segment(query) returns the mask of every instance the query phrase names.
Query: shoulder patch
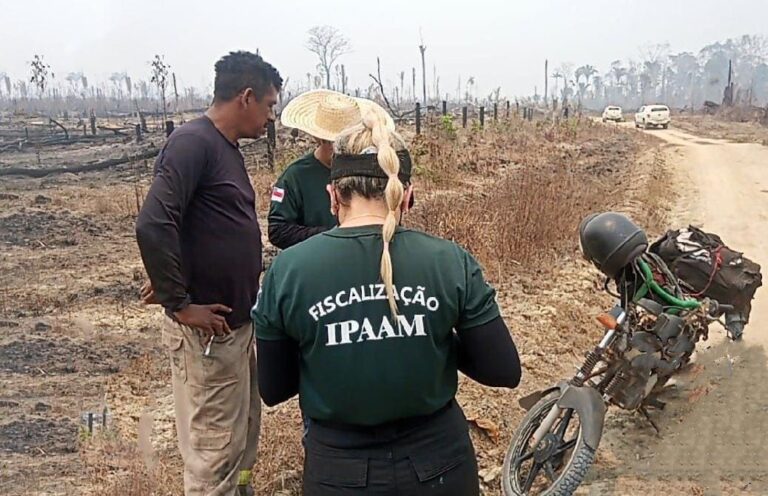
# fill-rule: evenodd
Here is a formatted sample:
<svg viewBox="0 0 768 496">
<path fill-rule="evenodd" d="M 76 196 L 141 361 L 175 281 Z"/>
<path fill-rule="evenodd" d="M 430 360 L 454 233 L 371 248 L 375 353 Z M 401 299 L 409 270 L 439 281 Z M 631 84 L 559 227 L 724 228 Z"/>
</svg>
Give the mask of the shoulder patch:
<svg viewBox="0 0 768 496">
<path fill-rule="evenodd" d="M 275 187 L 274 186 L 272 190 L 271 201 L 282 203 L 283 200 L 285 196 L 285 192 L 283 188 Z"/>
</svg>

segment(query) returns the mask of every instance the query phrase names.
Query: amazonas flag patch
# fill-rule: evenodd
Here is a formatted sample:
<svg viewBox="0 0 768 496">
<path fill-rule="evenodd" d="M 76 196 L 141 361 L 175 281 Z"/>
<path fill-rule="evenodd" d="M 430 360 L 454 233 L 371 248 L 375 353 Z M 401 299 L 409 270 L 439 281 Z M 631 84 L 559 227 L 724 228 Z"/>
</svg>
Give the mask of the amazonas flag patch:
<svg viewBox="0 0 768 496">
<path fill-rule="evenodd" d="M 273 187 L 271 198 L 271 201 L 282 203 L 283 200 L 285 196 L 285 192 L 283 188 L 275 187 Z"/>
</svg>

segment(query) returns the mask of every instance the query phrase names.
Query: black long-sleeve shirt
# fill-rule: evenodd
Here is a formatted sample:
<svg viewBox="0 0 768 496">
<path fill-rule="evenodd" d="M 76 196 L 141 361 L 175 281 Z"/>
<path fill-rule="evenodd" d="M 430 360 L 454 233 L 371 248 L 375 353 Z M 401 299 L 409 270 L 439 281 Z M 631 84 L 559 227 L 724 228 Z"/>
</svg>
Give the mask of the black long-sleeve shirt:
<svg viewBox="0 0 768 496">
<path fill-rule="evenodd" d="M 172 133 L 155 162 L 155 177 L 138 217 L 136 227 L 137 240 L 143 261 L 158 300 L 170 315 L 190 304 L 223 304 L 233 309 L 226 317 L 231 329 L 248 323 L 250 309 L 257 295 L 262 264 L 261 234 L 255 210 L 255 194 L 238 147 L 221 134 L 210 119 L 202 117 L 185 124 Z"/>
<path fill-rule="evenodd" d="M 304 226 L 287 222 L 282 220 L 274 221 L 270 220 L 268 227 L 268 236 L 271 243 L 278 248 L 282 249 L 286 249 L 307 239 L 315 235 L 329 230 L 329 228 L 321 226 Z"/>
</svg>

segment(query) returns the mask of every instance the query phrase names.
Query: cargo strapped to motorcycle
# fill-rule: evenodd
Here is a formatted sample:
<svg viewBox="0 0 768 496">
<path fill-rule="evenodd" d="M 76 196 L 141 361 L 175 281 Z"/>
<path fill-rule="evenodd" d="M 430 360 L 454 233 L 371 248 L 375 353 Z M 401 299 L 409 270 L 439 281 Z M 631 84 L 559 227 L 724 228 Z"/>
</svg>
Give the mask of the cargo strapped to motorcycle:
<svg viewBox="0 0 768 496">
<path fill-rule="evenodd" d="M 712 255 L 714 262 L 712 265 L 712 270 L 709 278 L 704 288 L 699 291 L 692 294 L 692 296 L 697 297 L 703 296 L 710 288 L 714 280 L 715 276 L 720 269 L 722 265 L 722 252 L 723 246 L 718 246 L 712 253 Z"/>
<path fill-rule="evenodd" d="M 649 247 L 649 253 L 654 254 L 662 259 L 685 288 L 687 294 L 696 298 L 705 297 L 733 306 L 736 312 L 741 314 L 746 323 L 751 309 L 751 302 L 757 289 L 762 285 L 761 266 L 747 258 L 742 253 L 728 247 L 718 235 L 705 232 L 693 226 L 683 229 L 669 231 Z"/>
</svg>

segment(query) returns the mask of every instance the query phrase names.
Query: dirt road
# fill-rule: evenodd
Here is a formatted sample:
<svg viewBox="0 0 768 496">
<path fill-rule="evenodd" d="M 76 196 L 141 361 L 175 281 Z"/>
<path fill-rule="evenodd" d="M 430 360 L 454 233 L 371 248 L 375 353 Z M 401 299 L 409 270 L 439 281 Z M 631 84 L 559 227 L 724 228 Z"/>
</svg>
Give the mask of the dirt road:
<svg viewBox="0 0 768 496">
<path fill-rule="evenodd" d="M 768 494 L 768 354 L 768 288 L 758 291 L 751 318 L 743 342 L 733 343 L 726 340 L 721 327 L 713 325 L 709 341 L 702 343 L 696 364 L 682 379 L 664 411 L 654 415 L 660 424 L 661 435 L 657 436 L 644 419 L 624 412 L 614 413 L 608 422 L 599 463 L 579 493 L 592 495 L 615 494 Z M 756 144 L 740 144 L 701 138 L 672 129 L 649 132 L 666 142 L 667 158 L 681 192 L 673 218 L 673 225 L 681 227 L 693 223 L 721 235 L 725 242 L 742 251 L 762 265 L 764 272 L 768 266 L 768 147 Z"/>
</svg>

